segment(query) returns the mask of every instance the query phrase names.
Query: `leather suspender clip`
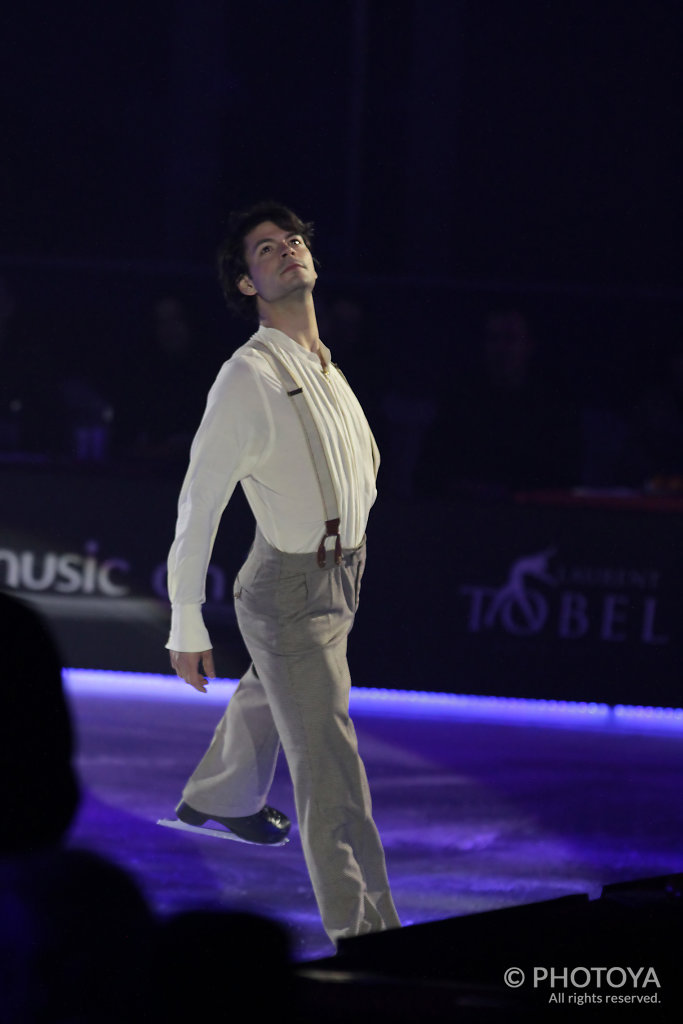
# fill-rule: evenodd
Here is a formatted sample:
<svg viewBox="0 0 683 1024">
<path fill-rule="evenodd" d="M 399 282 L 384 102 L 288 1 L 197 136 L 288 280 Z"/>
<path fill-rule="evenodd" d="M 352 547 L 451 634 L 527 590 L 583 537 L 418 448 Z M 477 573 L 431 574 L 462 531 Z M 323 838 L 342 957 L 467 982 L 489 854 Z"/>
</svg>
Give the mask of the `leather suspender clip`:
<svg viewBox="0 0 683 1024">
<path fill-rule="evenodd" d="M 335 554 L 335 564 L 340 566 L 343 562 L 343 554 L 339 532 L 340 518 L 325 521 L 326 531 L 320 543 L 317 554 L 317 560 L 320 568 L 325 568 L 326 564 L 326 551 L 325 542 L 327 537 L 336 536 L 334 556 Z"/>
</svg>

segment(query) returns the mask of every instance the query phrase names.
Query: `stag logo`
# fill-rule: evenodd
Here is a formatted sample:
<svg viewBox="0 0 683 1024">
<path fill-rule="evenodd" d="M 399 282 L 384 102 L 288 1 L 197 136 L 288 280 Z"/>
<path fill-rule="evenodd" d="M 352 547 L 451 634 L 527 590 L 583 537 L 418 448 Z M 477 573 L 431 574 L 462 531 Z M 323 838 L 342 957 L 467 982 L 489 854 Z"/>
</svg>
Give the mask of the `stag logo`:
<svg viewBox="0 0 683 1024">
<path fill-rule="evenodd" d="M 501 630 L 509 635 L 524 638 L 545 632 L 570 641 L 591 637 L 607 643 L 622 643 L 628 640 L 662 647 L 670 642 L 658 621 L 658 594 L 659 574 L 651 571 L 629 571 L 560 566 L 551 571 L 550 563 L 557 550 L 551 547 L 518 558 L 511 563 L 506 580 L 500 587 L 470 584 L 459 587 L 459 592 L 468 602 L 467 631 L 473 633 Z M 565 586 L 567 579 L 574 577 L 592 581 L 593 585 L 580 589 Z M 649 584 L 646 588 L 618 587 L 614 584 L 629 579 Z"/>
<path fill-rule="evenodd" d="M 543 593 L 529 585 L 529 581 L 537 580 L 555 586 L 557 581 L 549 572 L 548 564 L 556 549 L 550 548 L 539 552 L 519 558 L 512 564 L 507 581 L 494 595 L 484 618 L 484 623 L 487 628 L 492 628 L 498 619 L 509 632 L 520 635 L 537 633 L 543 628 L 548 614 L 548 606 Z"/>
<path fill-rule="evenodd" d="M 546 594 L 533 583 L 543 583 L 553 587 L 557 587 L 557 578 L 550 573 L 549 562 L 555 552 L 555 548 L 548 548 L 538 552 L 520 557 L 512 563 L 505 583 L 497 589 L 485 586 L 462 586 L 459 592 L 470 599 L 468 630 L 474 632 L 492 629 L 498 624 L 508 633 L 519 636 L 534 635 L 542 630 L 548 618 L 549 608 Z"/>
</svg>

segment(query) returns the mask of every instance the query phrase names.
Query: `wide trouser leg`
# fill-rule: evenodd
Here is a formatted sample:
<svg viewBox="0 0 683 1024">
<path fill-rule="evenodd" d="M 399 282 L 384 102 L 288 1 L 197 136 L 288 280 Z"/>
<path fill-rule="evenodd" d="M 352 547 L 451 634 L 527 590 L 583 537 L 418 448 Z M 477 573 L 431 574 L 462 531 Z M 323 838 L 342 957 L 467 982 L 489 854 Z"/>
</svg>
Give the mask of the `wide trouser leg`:
<svg viewBox="0 0 683 1024">
<path fill-rule="evenodd" d="M 373 819 L 368 783 L 348 709 L 350 678 L 346 657 L 346 640 L 354 618 L 365 555 L 349 555 L 344 565 L 310 569 L 308 558 L 274 551 L 257 534 L 257 542 L 239 575 L 235 604 L 239 626 L 267 698 L 292 776 L 302 845 L 324 927 L 332 940 L 400 925 L 390 891 L 382 845 Z"/>
<path fill-rule="evenodd" d="M 364 765 L 359 755 L 355 730 L 347 711 L 350 681 L 346 659 L 346 645 L 343 641 L 333 646 L 280 658 L 253 646 L 251 652 L 269 698 L 292 778 L 302 846 L 324 927 L 332 940 L 401 925 L 390 892 L 382 844 L 372 816 L 371 799 Z"/>
<path fill-rule="evenodd" d="M 232 817 L 248 816 L 258 812 L 264 805 L 271 786 L 276 766 L 280 743 L 267 696 L 252 664 L 239 683 L 215 732 L 209 748 L 185 786 L 182 799 L 196 810 L 213 815 Z"/>
</svg>

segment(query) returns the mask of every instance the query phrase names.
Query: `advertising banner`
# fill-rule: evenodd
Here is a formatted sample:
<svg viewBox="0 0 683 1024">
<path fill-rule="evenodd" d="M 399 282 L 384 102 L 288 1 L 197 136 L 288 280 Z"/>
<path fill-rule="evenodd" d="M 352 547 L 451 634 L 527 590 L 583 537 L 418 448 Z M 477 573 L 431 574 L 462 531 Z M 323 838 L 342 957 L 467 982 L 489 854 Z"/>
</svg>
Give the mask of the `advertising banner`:
<svg viewBox="0 0 683 1024">
<path fill-rule="evenodd" d="M 372 514 L 368 535 L 368 568 L 364 578 L 359 613 L 348 644 L 352 675 L 356 685 L 479 694 L 670 706 L 683 705 L 683 583 L 680 573 L 683 517 L 676 512 L 655 512 L 638 507 L 594 508 L 575 503 L 562 506 L 486 502 L 396 503 L 383 497 Z M 3 470 L 0 494 L 0 587 L 34 604 L 48 619 L 68 666 L 159 672 L 169 671 L 166 643 L 169 620 L 165 563 L 173 532 L 180 477 L 142 472 L 88 474 L 36 467 Z M 219 675 L 236 679 L 249 662 L 236 626 L 232 600 L 233 580 L 250 546 L 254 523 L 239 490 L 223 516 L 207 581 L 206 621 L 214 644 Z"/>
</svg>

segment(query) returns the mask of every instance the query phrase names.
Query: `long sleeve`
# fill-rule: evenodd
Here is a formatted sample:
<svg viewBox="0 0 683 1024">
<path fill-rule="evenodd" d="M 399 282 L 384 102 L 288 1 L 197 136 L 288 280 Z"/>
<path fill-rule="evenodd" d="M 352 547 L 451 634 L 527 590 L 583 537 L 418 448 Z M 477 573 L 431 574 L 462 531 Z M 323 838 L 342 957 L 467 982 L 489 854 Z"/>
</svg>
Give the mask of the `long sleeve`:
<svg viewBox="0 0 683 1024">
<path fill-rule="evenodd" d="M 356 547 L 363 538 L 370 509 L 376 497 L 375 475 L 379 457 L 362 409 L 347 383 L 336 370 L 324 375 L 319 358 L 276 329 L 262 327 L 222 368 L 208 396 L 206 411 L 192 445 L 190 464 L 180 494 L 176 535 L 168 560 L 168 585 L 172 608 L 171 634 L 167 646 L 173 650 L 189 652 L 203 651 L 212 646 L 202 618 L 206 575 L 221 515 L 239 481 L 262 534 L 273 547 L 286 552 L 316 551 L 324 530 L 325 516 L 317 474 L 297 412 L 278 376 L 253 342 L 262 339 L 275 349 L 302 384 L 321 435 L 339 505 L 343 546 Z"/>
<path fill-rule="evenodd" d="M 210 649 L 211 642 L 202 617 L 207 571 L 221 516 L 238 482 L 251 473 L 271 441 L 273 433 L 272 423 L 258 376 L 244 360 L 234 359 L 224 364 L 208 396 L 206 409 L 192 445 L 189 466 L 180 493 L 175 538 L 168 556 L 168 589 L 172 607 L 171 629 L 167 647 L 179 651 L 200 651 Z"/>
</svg>

